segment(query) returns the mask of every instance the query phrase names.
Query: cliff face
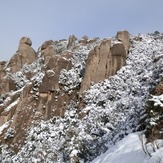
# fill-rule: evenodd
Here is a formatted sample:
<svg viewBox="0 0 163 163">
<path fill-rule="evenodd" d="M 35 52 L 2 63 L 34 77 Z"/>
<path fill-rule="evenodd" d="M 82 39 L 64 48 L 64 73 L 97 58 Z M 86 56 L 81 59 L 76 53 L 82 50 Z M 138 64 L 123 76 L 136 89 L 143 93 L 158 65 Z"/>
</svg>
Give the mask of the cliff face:
<svg viewBox="0 0 163 163">
<path fill-rule="evenodd" d="M 18 50 L 14 56 L 7 62 L 0 62 L 0 141 L 2 149 L 2 153 L 0 153 L 0 160 L 5 160 L 9 162 L 11 157 L 16 162 L 22 162 L 23 159 L 27 162 L 32 162 L 33 157 L 38 159 L 39 162 L 53 162 L 57 160 L 61 162 L 71 162 L 76 163 L 81 161 L 88 162 L 98 155 L 106 150 L 106 143 L 114 143 L 129 133 L 137 130 L 137 126 L 146 101 L 148 99 L 149 93 L 160 82 L 155 91 L 158 95 L 162 94 L 162 85 L 161 81 L 163 43 L 162 34 L 153 34 L 137 36 L 132 36 L 126 31 L 119 31 L 115 37 L 102 39 L 96 38 L 90 39 L 85 35 L 79 40 L 73 34 L 66 40 L 51 40 L 45 41 L 39 48 L 37 53 L 32 49 L 32 41 L 26 37 L 20 39 Z M 8 154 L 9 148 L 12 152 Z"/>
<path fill-rule="evenodd" d="M 1 62 L 0 67 L 0 78 L 1 84 L 0 95 L 1 99 L 0 110 L 0 125 L 2 126 L 7 123 L 7 127 L 1 134 L 1 143 L 6 143 L 13 146 L 14 150 L 17 151 L 23 143 L 26 131 L 26 129 L 34 123 L 38 123 L 42 119 L 46 120 L 56 116 L 63 116 L 67 108 L 71 101 L 75 101 L 78 102 L 78 113 L 81 109 L 83 92 L 90 88 L 91 83 L 96 83 L 108 78 L 116 73 L 125 63 L 129 48 L 129 40 L 130 34 L 126 31 L 119 32 L 115 38 L 105 39 L 102 40 L 98 38 L 90 39 L 85 35 L 80 41 L 73 34 L 68 40 L 52 41 L 54 40 L 45 41 L 37 53 L 33 50 L 31 38 L 24 37 L 20 39 L 18 50 L 8 62 Z M 6 129 L 9 128 L 14 128 L 14 138 L 5 138 Z M 19 142 L 19 145 L 13 145 Z"/>
<path fill-rule="evenodd" d="M 96 83 L 105 79 L 113 75 L 125 64 L 126 54 L 125 50 L 124 45 L 120 43 L 116 44 L 111 47 L 111 41 L 109 40 L 105 40 L 99 45 L 101 46 L 97 46 L 92 50 L 91 50 L 88 56 L 88 58 L 86 62 L 86 66 L 84 78 L 81 85 L 80 93 L 82 94 L 84 90 L 86 90 L 90 87 L 91 83 Z"/>
<path fill-rule="evenodd" d="M 125 63 L 125 62 L 128 52 L 130 46 L 129 39 L 130 37 L 128 32 L 126 31 L 122 31 L 124 32 L 118 32 L 116 38 L 121 42 L 115 43 L 108 39 L 102 41 L 100 45 L 93 48 L 89 53 L 88 58 L 86 62 L 85 74 L 83 80 L 81 84 L 80 93 L 81 94 L 90 87 L 91 83 L 96 83 L 103 80 L 108 78 L 116 73 Z"/>
</svg>

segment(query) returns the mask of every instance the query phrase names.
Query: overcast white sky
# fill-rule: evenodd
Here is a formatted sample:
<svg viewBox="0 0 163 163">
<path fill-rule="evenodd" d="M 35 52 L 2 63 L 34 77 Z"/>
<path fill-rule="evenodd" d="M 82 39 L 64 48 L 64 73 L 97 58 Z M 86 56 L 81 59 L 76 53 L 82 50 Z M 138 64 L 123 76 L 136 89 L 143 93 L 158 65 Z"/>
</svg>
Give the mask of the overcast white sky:
<svg viewBox="0 0 163 163">
<path fill-rule="evenodd" d="M 157 31 L 163 32 L 163 0 L 0 0 L 0 60 L 8 60 L 16 51 L 18 47 L 18 43 L 21 37 L 26 36 L 30 37 L 33 43 L 32 47 L 37 50 L 40 45 L 45 41 L 51 39 L 55 40 L 67 38 L 71 34 L 75 34 L 79 39 L 84 35 L 91 37 L 103 37 L 114 36 L 117 31 L 124 29 L 128 30 L 132 34 L 145 33 Z"/>
</svg>

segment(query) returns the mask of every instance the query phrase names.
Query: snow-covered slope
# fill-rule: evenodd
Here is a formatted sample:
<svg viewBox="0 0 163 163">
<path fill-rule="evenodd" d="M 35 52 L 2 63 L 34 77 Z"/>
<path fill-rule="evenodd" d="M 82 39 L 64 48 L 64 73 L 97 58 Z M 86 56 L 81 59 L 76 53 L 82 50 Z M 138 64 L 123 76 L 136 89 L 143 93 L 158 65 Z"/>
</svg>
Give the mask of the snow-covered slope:
<svg viewBox="0 0 163 163">
<path fill-rule="evenodd" d="M 145 105 L 151 90 L 155 88 L 155 87 L 163 76 L 163 58 L 161 57 L 163 53 L 163 34 L 146 34 L 144 35 L 140 35 L 141 40 L 136 40 L 136 36 L 131 37 L 132 44 L 126 61 L 126 65 L 121 68 L 117 73 L 117 74 L 105 80 L 91 86 L 91 88 L 86 92 L 84 100 L 85 106 L 78 111 L 78 105 L 77 101 L 73 101 L 69 104 L 68 109 L 63 117 L 55 117 L 47 121 L 42 121 L 36 126 L 32 126 L 28 129 L 27 136 L 24 146 L 19 151 L 17 154 L 10 150 L 5 146 L 1 146 L 0 161 L 5 162 L 24 163 L 28 162 L 67 163 L 89 162 L 96 158 L 99 155 L 107 151 L 107 153 L 96 159 L 93 163 L 100 163 L 104 162 L 111 163 L 121 161 L 127 163 L 133 162 L 133 158 L 135 162 L 150 161 L 156 158 L 148 159 L 145 158 L 139 144 L 137 134 L 131 134 L 139 129 L 139 122 L 144 113 L 144 107 Z M 81 119 L 79 115 L 84 113 L 85 117 Z M 123 138 L 122 142 L 118 142 Z M 128 154 L 132 157 L 127 157 Z"/>
<path fill-rule="evenodd" d="M 163 147 L 162 147 L 155 151 L 157 152 L 151 152 L 151 157 L 150 157 L 143 152 L 143 151 L 139 137 L 139 134 L 141 133 L 134 133 L 130 134 L 124 138 L 115 145 L 109 148 L 109 150 L 107 150 L 107 152 L 99 156 L 94 160 L 90 163 L 132 163 L 161 163 L 163 160 Z M 150 148 L 150 144 L 148 144 L 150 152 L 151 151 L 153 151 Z M 162 144 L 163 142 L 159 141 L 161 147 L 163 144 Z"/>
</svg>

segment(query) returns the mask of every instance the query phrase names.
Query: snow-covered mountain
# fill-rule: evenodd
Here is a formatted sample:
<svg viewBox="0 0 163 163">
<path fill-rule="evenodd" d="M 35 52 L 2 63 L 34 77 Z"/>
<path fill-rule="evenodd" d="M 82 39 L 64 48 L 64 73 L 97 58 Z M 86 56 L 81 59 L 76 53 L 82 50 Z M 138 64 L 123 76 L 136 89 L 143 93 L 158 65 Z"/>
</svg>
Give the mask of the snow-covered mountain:
<svg viewBox="0 0 163 163">
<path fill-rule="evenodd" d="M 85 36 L 79 41 L 73 34 L 68 40 L 53 41 L 53 40 L 46 41 L 36 53 L 31 47 L 32 43 L 30 39 L 23 37 L 20 41 L 18 52 L 7 62 L 0 62 L 0 121 L 1 147 L 0 158 L 1 162 L 25 163 L 32 162 L 81 163 L 85 162 L 100 163 L 128 163 L 132 160 L 136 162 L 150 162 L 163 157 L 162 153 L 163 123 L 162 116 L 163 100 L 162 96 L 163 90 L 162 86 L 163 68 L 163 34 L 158 32 L 150 34 L 140 34 L 136 36 L 132 36 L 126 31 L 122 31 L 117 33 L 116 37 L 102 39 L 98 38 L 90 39 Z"/>
</svg>

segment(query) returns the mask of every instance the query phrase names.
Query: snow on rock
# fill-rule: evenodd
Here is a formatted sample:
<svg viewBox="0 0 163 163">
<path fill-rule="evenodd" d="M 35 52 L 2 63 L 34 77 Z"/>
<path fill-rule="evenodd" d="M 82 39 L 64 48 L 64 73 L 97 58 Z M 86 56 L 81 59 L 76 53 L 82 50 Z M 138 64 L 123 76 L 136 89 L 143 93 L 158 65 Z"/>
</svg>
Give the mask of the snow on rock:
<svg viewBox="0 0 163 163">
<path fill-rule="evenodd" d="M 53 46 L 55 50 L 57 53 L 61 53 L 63 51 L 67 49 L 67 40 L 60 40 L 62 41 L 58 41 L 54 42 Z"/>
<path fill-rule="evenodd" d="M 33 73 L 33 78 L 31 79 L 35 78 L 38 82 L 39 79 L 40 83 L 43 77 L 41 70 L 41 69 L 43 65 L 43 59 L 41 58 L 40 57 L 37 61 L 30 64 L 25 64 L 21 70 L 14 73 L 13 74 L 9 73 L 8 74 L 9 77 L 16 83 L 17 87 L 17 89 L 19 89 L 25 86 L 25 83 L 26 85 L 29 81 L 29 79 L 28 79 L 26 74 L 29 73 Z"/>
<path fill-rule="evenodd" d="M 19 97 L 17 100 L 12 103 L 7 107 L 5 108 L 4 112 L 8 112 L 14 107 L 18 104 L 19 100 Z"/>
<path fill-rule="evenodd" d="M 152 96 L 151 100 L 150 98 L 149 101 L 153 101 L 154 102 L 154 106 L 159 106 L 163 108 L 163 94 L 159 96 Z"/>
<path fill-rule="evenodd" d="M 76 71 L 76 70 L 72 68 L 73 69 L 68 70 L 64 69 L 61 70 L 59 78 L 59 83 L 64 85 L 64 86 L 65 91 L 68 91 L 73 89 L 74 88 L 75 88 L 81 83 L 82 79 L 80 77 L 80 71 L 79 73 L 77 72 Z"/>
<path fill-rule="evenodd" d="M 0 135 L 1 135 L 4 129 L 8 128 L 8 126 L 9 126 L 11 122 L 9 121 L 8 121 L 1 126 L 0 127 Z"/>
<path fill-rule="evenodd" d="M 63 85 L 64 85 L 64 90 L 68 92 L 69 91 L 79 86 L 82 81 L 84 73 L 85 65 L 85 60 L 87 59 L 90 49 L 94 47 L 94 46 L 99 44 L 101 42 L 99 41 L 98 41 L 94 43 L 93 44 L 80 46 L 79 48 L 73 50 L 73 57 L 70 59 L 73 66 L 71 70 L 62 69 L 59 76 L 59 83 Z"/>
<path fill-rule="evenodd" d="M 154 153 L 152 153 L 152 158 L 146 158 L 140 147 L 137 133 L 132 133 L 137 130 L 140 118 L 144 111 L 144 107 L 151 91 L 159 82 L 163 73 L 163 57 L 156 60 L 163 52 L 163 40 L 160 36 L 159 40 L 154 34 L 147 34 L 143 35 L 140 35 L 142 41 L 135 41 L 135 36 L 131 37 L 132 44 L 126 61 L 126 65 L 121 68 L 115 75 L 103 81 L 91 86 L 89 90 L 85 92 L 84 102 L 85 104 L 84 108 L 78 108 L 77 101 L 72 101 L 71 105 L 69 105 L 63 117 L 55 117 L 47 121 L 42 121 L 36 126 L 32 126 L 28 129 L 26 141 L 24 145 L 17 154 L 11 153 L 9 158 L 7 154 L 6 147 L 2 145 L 2 152 L 0 156 L 5 161 L 17 163 L 34 162 L 43 162 L 70 163 L 72 158 L 81 163 L 84 162 L 89 162 L 102 153 L 107 152 L 107 153 L 96 159 L 93 163 L 118 163 L 121 161 L 122 163 L 137 162 L 148 162 L 152 163 L 152 159 L 158 158 L 155 155 L 162 152 L 162 148 Z M 85 67 L 85 60 L 88 54 L 89 48 L 88 46 L 81 46 L 77 50 L 73 49 L 74 56 L 72 63 L 74 67 L 68 71 L 62 70 L 60 74 L 60 82 L 67 86 L 68 91 L 78 86 L 83 78 L 83 71 Z M 44 73 L 39 72 L 31 79 L 41 82 Z M 68 45 L 63 40 L 62 45 L 57 44 L 58 49 L 58 53 Z M 78 116 L 83 113 L 85 114 L 83 119 Z M 17 78 L 14 79 L 18 82 Z"/>
</svg>

